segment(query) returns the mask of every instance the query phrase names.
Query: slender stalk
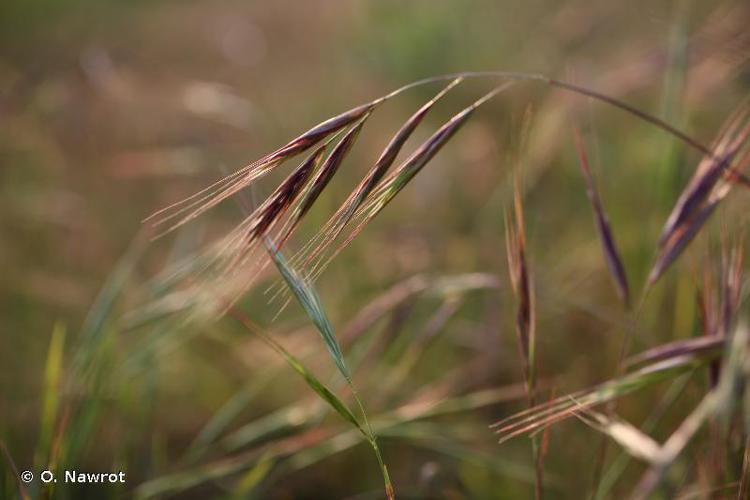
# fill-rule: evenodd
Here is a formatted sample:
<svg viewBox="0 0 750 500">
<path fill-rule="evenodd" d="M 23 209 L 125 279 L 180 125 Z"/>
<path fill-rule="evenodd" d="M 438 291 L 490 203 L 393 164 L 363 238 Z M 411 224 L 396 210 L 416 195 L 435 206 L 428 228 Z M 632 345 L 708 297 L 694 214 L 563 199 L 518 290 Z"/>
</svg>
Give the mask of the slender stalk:
<svg viewBox="0 0 750 500">
<path fill-rule="evenodd" d="M 625 102 L 592 89 L 565 81 L 552 78 L 540 73 L 511 72 L 503 71 L 479 71 L 475 72 L 462 72 L 435 76 L 415 81 L 405 85 L 373 101 L 372 104 L 378 104 L 386 101 L 408 90 L 423 85 L 456 78 L 485 78 L 490 77 L 522 81 L 536 81 L 581 95 L 589 97 L 616 107 L 643 120 L 672 135 L 681 141 L 703 154 L 716 159 L 716 157 L 711 149 L 696 139 L 657 117 L 640 110 Z"/>
<path fill-rule="evenodd" d="M 352 392 L 353 397 L 362 415 L 365 430 L 367 431 L 367 438 L 374 451 L 380 467 L 384 482 L 386 493 L 388 500 L 395 500 L 395 492 L 386 465 L 384 461 L 379 447 L 377 443 L 377 438 L 368 419 L 367 414 L 351 379 L 347 378 L 347 382 Z"/>
<path fill-rule="evenodd" d="M 385 485 L 386 493 L 388 500 L 395 500 L 395 492 L 391 482 L 387 468 L 383 460 L 376 438 L 373 436 L 370 443 L 373 448 L 375 454 L 381 469 Z"/>
</svg>

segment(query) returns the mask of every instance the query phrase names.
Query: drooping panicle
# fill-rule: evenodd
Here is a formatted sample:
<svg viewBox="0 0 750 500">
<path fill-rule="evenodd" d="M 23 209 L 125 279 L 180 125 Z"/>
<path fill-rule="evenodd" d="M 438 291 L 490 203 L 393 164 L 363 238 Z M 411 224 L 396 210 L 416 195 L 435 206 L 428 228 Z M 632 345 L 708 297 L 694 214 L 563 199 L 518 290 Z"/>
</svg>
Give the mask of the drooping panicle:
<svg viewBox="0 0 750 500">
<path fill-rule="evenodd" d="M 160 234 L 174 230 L 247 187 L 291 158 L 305 151 L 369 113 L 383 100 L 381 99 L 348 110 L 315 126 L 283 146 L 189 197 L 156 212 L 145 220 L 152 221 L 155 227 L 174 219 L 179 219 Z"/>
</svg>

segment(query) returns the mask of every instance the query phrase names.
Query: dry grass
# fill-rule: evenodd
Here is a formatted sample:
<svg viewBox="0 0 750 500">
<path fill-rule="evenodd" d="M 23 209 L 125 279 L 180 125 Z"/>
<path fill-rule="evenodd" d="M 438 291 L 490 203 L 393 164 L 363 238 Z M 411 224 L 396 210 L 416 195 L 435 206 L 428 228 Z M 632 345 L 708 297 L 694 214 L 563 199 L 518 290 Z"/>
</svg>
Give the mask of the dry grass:
<svg viewBox="0 0 750 500">
<path fill-rule="evenodd" d="M 7 474 L 0 476 L 0 495 L 37 499 L 54 497 L 58 490 L 18 483 L 18 471 L 28 467 L 60 470 L 97 460 L 103 444 L 119 443 L 110 455 L 135 478 L 126 491 L 107 492 L 101 497 L 280 497 L 305 493 L 332 497 L 357 490 L 363 497 L 525 497 L 579 497 L 587 485 L 593 498 L 746 496 L 750 482 L 749 353 L 745 303 L 746 171 L 750 156 L 750 107 L 740 99 L 730 117 L 716 116 L 733 94 L 719 92 L 747 63 L 743 16 L 718 8 L 691 39 L 677 29 L 667 49 L 636 40 L 638 47 L 611 54 L 619 68 L 593 78 L 577 69 L 567 81 L 541 74 L 498 71 L 451 73 L 414 81 L 323 121 L 206 188 L 153 214 L 94 302 L 79 332 L 57 323 L 44 347 L 38 408 L 16 412 L 38 431 L 32 453 L 19 459 L 13 434 L 0 440 Z M 139 284 L 142 259 L 150 234 L 175 236 L 172 254 L 144 262 L 144 275 L 163 268 L 155 278 Z M 231 199 L 244 213 L 224 228 L 206 217 Z M 618 455 L 576 453 L 597 433 Z M 214 102 L 240 106 L 240 94 L 206 84 Z M 437 276 L 433 247 L 444 251 L 446 264 L 466 274 Z M 417 225 L 454 231 L 444 240 L 428 235 L 411 243 Z M 599 7 L 589 30 L 600 29 L 617 9 Z M 665 76 L 659 112 L 645 90 Z M 284 305 L 272 304 L 259 286 L 266 277 Z M 550 21 L 558 28 L 581 16 L 575 8 Z M 292 81 L 301 98 L 315 95 L 314 86 Z M 54 88 L 40 92 L 42 104 L 59 99 Z M 515 119 L 531 98 L 537 114 Z M 366 265 L 348 258 L 362 246 Z M 84 72 L 101 71 L 93 60 L 85 60 Z M 625 333 L 621 348 L 609 333 Z M 683 92 L 691 99 L 683 117 Z M 78 493 L 59 488 L 63 499 Z M 179 186 L 166 197 L 184 196 Z M 653 152 L 666 144 L 669 155 Z"/>
<path fill-rule="evenodd" d="M 623 110 L 668 133 L 705 155 L 667 220 L 658 244 L 656 261 L 647 280 L 651 288 L 694 237 L 734 183 L 748 184 L 742 172 L 750 155 L 745 148 L 750 126 L 743 125 L 747 112 L 742 108 L 729 120 L 711 148 L 661 120 L 608 95 L 565 82 L 533 74 L 499 73 L 464 73 L 431 78 L 410 84 L 319 124 L 282 147 L 202 191 L 153 215 L 157 225 L 181 217 L 168 231 L 180 226 L 243 189 L 292 157 L 325 141 L 282 184 L 212 250 L 207 258 L 220 269 L 207 282 L 197 279 L 200 293 L 206 288 L 230 290 L 232 304 L 248 289 L 262 264 L 255 250 L 259 243 L 266 240 L 290 290 L 296 295 L 321 333 L 335 362 L 353 390 L 351 376 L 343 361 L 343 353 L 323 308 L 310 287 L 331 262 L 387 206 L 438 153 L 481 106 L 518 82 L 535 81 L 591 98 Z M 536 433 L 574 414 L 613 439 L 634 456 L 658 464 L 640 483 L 635 494 L 642 496 L 653 489 L 703 421 L 716 410 L 714 395 L 673 435 L 680 445 L 668 440 L 662 448 L 631 425 L 618 421 L 612 406 L 608 416 L 592 413 L 591 408 L 709 362 L 715 372 L 739 306 L 742 261 L 737 250 L 726 256 L 720 286 L 722 293 L 718 306 L 707 298 L 711 293 L 707 282 L 702 301 L 703 321 L 709 337 L 680 341 L 652 348 L 630 359 L 625 367 L 641 366 L 589 391 L 577 392 L 537 406 L 537 363 L 535 295 L 526 249 L 527 245 L 521 190 L 516 182 L 512 215 L 506 217 L 506 239 L 510 280 L 517 299 L 516 328 L 529 409 L 495 424 L 503 442 L 522 434 Z M 450 83 L 423 105 L 400 127 L 373 165 L 335 213 L 292 259 L 291 265 L 275 258 L 334 176 L 356 142 L 366 121 L 377 107 L 410 88 L 450 79 Z M 428 112 L 453 88 L 469 77 L 507 80 L 449 119 L 388 174 L 399 153 Z M 593 176 L 581 134 L 576 132 L 575 143 L 604 256 L 621 300 L 627 307 L 631 297 L 626 271 Z M 544 489 L 544 456 L 549 445 L 534 437 L 532 443 L 536 472 L 536 498 L 542 498 Z M 317 392 L 350 421 L 360 425 L 332 391 L 322 389 Z M 369 423 L 359 430 L 371 441 L 383 469 L 388 497 L 394 494 Z M 241 286 L 234 288 L 225 286 L 236 275 L 243 276 Z M 351 225 L 350 233 L 334 246 L 342 232 Z M 323 161 L 329 143 L 336 143 Z"/>
</svg>

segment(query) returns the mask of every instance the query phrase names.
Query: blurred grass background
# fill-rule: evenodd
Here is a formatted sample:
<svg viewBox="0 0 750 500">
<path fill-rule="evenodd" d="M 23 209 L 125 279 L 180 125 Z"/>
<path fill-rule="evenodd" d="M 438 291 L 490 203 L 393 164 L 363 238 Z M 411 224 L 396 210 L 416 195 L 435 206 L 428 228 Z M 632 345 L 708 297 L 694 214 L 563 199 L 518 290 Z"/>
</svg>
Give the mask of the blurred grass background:
<svg viewBox="0 0 750 500">
<path fill-rule="evenodd" d="M 135 330 L 122 327 L 122 315 L 148 296 L 147 281 L 171 258 L 240 220 L 236 205 L 227 203 L 180 234 L 147 245 L 135 240 L 145 216 L 247 163 L 323 119 L 420 77 L 449 72 L 490 69 L 536 71 L 576 82 L 622 98 L 708 142 L 750 86 L 748 10 L 744 1 L 605 2 L 372 0 L 294 2 L 182 1 L 5 0 L 0 6 L 0 330 L 0 432 L 19 468 L 31 468 L 39 442 L 50 342 L 56 322 L 65 328 L 63 374 L 85 339 L 87 310 L 127 249 L 138 254 L 101 329 L 107 332 L 98 367 L 107 389 L 96 392 L 100 411 L 71 467 L 128 470 L 128 485 L 115 495 L 131 496 L 138 485 L 163 475 L 228 459 L 242 463 L 238 471 L 176 493 L 180 499 L 236 494 L 248 469 L 263 476 L 256 492 L 262 498 L 335 498 L 381 491 L 377 467 L 365 446 L 313 449 L 318 459 L 291 452 L 260 474 L 264 446 L 288 436 L 333 443 L 326 432 L 344 429 L 336 416 L 306 420 L 242 446 L 215 445 L 197 459 L 186 458 L 189 445 L 224 403 L 248 391 L 225 433 L 300 401 L 302 409 L 318 404 L 292 372 L 255 338 L 230 323 L 195 329 L 153 325 Z M 642 288 L 661 226 L 699 156 L 667 135 L 616 110 L 534 84 L 516 88 L 478 115 L 317 282 L 321 296 L 340 333 L 386 289 L 418 275 L 432 278 L 467 273 L 496 275 L 500 288 L 413 298 L 389 309 L 367 332 L 374 346 L 349 349 L 347 356 L 365 358 L 354 378 L 374 414 L 385 414 L 422 396 L 439 400 L 521 382 L 505 261 L 502 221 L 513 169 L 521 171 L 526 194 L 530 257 L 537 284 L 540 373 L 560 393 L 598 383 L 612 375 L 627 318 L 609 281 L 573 149 L 572 123 L 584 128 L 598 181 L 635 290 Z M 420 421 L 383 437 L 383 450 L 396 486 L 407 497 L 523 498 L 531 494 L 532 465 L 525 441 L 498 446 L 486 425 L 523 407 L 523 400 Z M 292 244 L 298 247 L 322 224 L 361 177 L 402 120 L 436 91 L 425 87 L 403 95 L 370 121 L 353 153 Z M 696 249 L 683 257 L 648 299 L 633 350 L 696 334 L 694 263 L 703 255 Z M 589 429 L 575 421 L 553 428 L 547 467 L 552 498 L 575 498 L 590 485 L 596 456 Z M 279 305 L 267 305 L 262 282 L 242 303 L 247 313 L 326 379 L 334 373 L 324 348 L 298 308 L 292 307 L 272 322 Z M 487 87 L 470 81 L 429 117 L 419 139 Z M 698 375 L 670 408 L 655 434 L 665 436 L 706 387 Z M 620 409 L 633 422 L 643 421 L 665 389 L 623 401 Z M 383 380 L 416 344 L 414 364 L 405 380 L 388 388 Z M 747 207 L 739 193 L 721 211 L 725 222 Z M 100 489 L 55 493 L 67 498 L 104 498 Z M 520 145 L 526 111 L 531 113 L 529 140 Z M 624 475 L 623 486 L 641 470 L 633 464 Z M 259 190 L 270 193 L 274 179 L 266 179 Z M 4 492 L 14 490 L 6 476 Z"/>
</svg>

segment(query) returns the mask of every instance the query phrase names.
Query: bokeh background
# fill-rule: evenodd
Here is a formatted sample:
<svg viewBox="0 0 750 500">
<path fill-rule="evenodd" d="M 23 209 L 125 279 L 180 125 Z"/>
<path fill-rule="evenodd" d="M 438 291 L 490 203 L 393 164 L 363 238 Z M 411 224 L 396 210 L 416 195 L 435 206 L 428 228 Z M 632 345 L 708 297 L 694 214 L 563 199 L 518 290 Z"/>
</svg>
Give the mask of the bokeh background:
<svg viewBox="0 0 750 500">
<path fill-rule="evenodd" d="M 175 234 L 150 243 L 142 218 L 261 156 L 319 121 L 418 78 L 449 72 L 491 69 L 540 72 L 579 83 L 621 98 L 709 142 L 750 86 L 750 12 L 745 1 L 587 1 L 509 0 L 201 1 L 3 0 L 0 13 L 0 435 L 19 470 L 44 466 L 43 443 L 54 443 L 69 401 L 96 403 L 63 467 L 129 472 L 124 488 L 56 488 L 58 498 L 127 498 L 161 489 L 179 499 L 254 495 L 259 498 L 376 498 L 382 495 L 380 474 L 370 449 L 335 414 L 331 414 L 276 354 L 228 319 L 201 328 L 156 321 L 134 328 L 127 315 L 148 300 L 150 280 L 176 256 L 186 254 L 241 220 L 237 205 L 229 202 Z M 505 252 L 503 215 L 510 199 L 512 173 L 520 171 L 527 213 L 530 261 L 536 281 L 540 378 L 557 394 L 593 385 L 612 376 L 628 316 L 614 292 L 600 248 L 573 146 L 573 126 L 583 129 L 595 173 L 636 295 L 643 285 L 662 223 L 700 156 L 666 134 L 616 109 L 534 83 L 518 86 L 483 109 L 316 282 L 324 304 L 345 345 L 363 401 L 382 426 L 382 448 L 397 490 L 405 498 L 526 498 L 532 494 L 533 466 L 526 438 L 499 445 L 487 425 L 525 407 Z M 711 242 L 708 236 L 681 260 L 647 299 L 632 350 L 697 334 L 694 266 Z M 289 246 L 298 249 L 361 178 L 400 123 L 438 89 L 433 86 L 407 92 L 372 117 L 352 154 Z M 269 304 L 264 289 L 275 280 L 270 271 L 241 303 L 247 314 L 347 397 L 323 344 L 300 308 Z M 595 431 L 571 420 L 551 430 L 546 467 L 550 498 L 577 498 L 592 485 L 598 447 Z M 424 122 L 410 148 L 491 84 L 477 79 L 460 87 Z M 660 418 L 654 436 L 665 437 L 706 389 L 705 377 L 696 374 Z M 102 339 L 93 389 L 68 380 L 92 336 Z M 667 386 L 624 399 L 618 409 L 632 423 L 648 419 Z M 612 489 L 614 496 L 627 492 L 643 466 L 632 462 Z M 743 192 L 733 196 L 714 225 L 743 210 Z M 17 488 L 6 460 L 2 494 L 12 497 Z M 268 193 L 280 177 L 272 176 L 257 185 L 257 194 Z"/>
</svg>

